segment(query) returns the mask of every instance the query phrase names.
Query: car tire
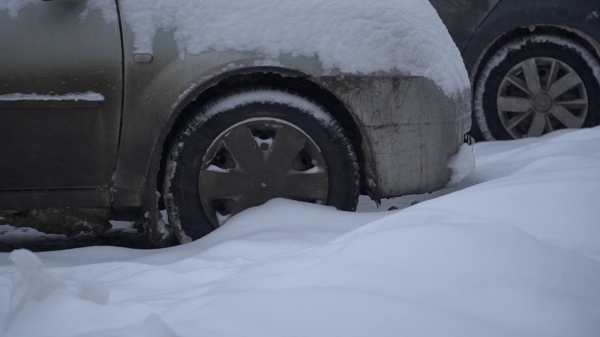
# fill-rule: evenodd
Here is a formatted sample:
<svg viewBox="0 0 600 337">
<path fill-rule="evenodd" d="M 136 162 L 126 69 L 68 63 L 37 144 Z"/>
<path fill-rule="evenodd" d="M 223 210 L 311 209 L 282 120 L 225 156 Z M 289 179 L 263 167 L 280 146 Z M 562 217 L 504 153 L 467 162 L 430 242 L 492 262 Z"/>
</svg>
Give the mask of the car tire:
<svg viewBox="0 0 600 337">
<path fill-rule="evenodd" d="M 516 40 L 504 46 L 488 60 L 476 81 L 474 100 L 475 119 L 485 140 L 506 140 L 530 137 L 536 137 L 557 129 L 590 127 L 600 125 L 600 97 L 596 93 L 600 92 L 599 78 L 593 73 L 599 69 L 598 62 L 584 47 L 572 41 L 557 36 L 535 35 Z"/>
<path fill-rule="evenodd" d="M 239 92 L 203 106 L 192 106 L 189 116 L 174 141 L 169 155 L 163 189 L 170 223 L 180 242 L 185 243 L 198 239 L 219 227 L 230 217 L 248 208 L 260 205 L 272 198 L 280 197 L 329 205 L 341 210 L 352 211 L 356 209 L 360 187 L 359 167 L 353 147 L 336 120 L 325 110 L 308 99 L 290 93 L 274 90 L 255 89 Z"/>
</svg>

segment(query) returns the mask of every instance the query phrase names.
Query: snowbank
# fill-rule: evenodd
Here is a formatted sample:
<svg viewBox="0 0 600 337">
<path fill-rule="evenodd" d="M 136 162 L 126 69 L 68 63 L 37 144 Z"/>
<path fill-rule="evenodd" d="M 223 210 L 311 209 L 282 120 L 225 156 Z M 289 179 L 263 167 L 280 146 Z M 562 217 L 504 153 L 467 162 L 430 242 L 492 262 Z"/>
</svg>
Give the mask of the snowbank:
<svg viewBox="0 0 600 337">
<path fill-rule="evenodd" d="M 285 335 L 312 336 L 600 336 L 600 207 L 596 207 L 600 188 L 600 128 L 557 132 L 538 139 L 475 144 L 476 171 L 455 192 L 396 212 L 348 213 L 321 206 L 277 200 L 234 217 L 223 227 L 197 242 L 162 250 L 143 251 L 109 247 L 99 247 L 36 254 L 20 251 L 0 255 L 0 317 L 6 317 L 3 328 L 6 336 L 280 336 Z"/>
<path fill-rule="evenodd" d="M 135 53 L 152 53 L 155 35 L 161 30 L 172 32 L 182 57 L 187 53 L 198 54 L 209 51 L 244 51 L 261 53 L 274 60 L 283 54 L 295 56 L 317 57 L 326 72 L 337 70 L 346 73 L 357 73 L 368 74 L 395 70 L 408 75 L 423 76 L 433 80 L 448 96 L 470 88 L 469 79 L 458 50 L 436 12 L 427 0 L 305 0 L 301 1 L 289 0 L 272 1 L 268 0 L 224 1 L 196 0 L 120 0 L 123 19 L 134 32 Z"/>
</svg>

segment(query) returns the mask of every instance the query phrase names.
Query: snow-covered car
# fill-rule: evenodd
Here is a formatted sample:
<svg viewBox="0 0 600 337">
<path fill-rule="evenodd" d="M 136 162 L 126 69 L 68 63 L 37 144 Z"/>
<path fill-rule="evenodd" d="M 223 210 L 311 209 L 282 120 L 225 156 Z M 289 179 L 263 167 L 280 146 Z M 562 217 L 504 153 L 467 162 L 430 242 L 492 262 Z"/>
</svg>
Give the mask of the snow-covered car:
<svg viewBox="0 0 600 337">
<path fill-rule="evenodd" d="M 330 205 L 342 210 L 354 210 L 360 193 L 376 199 L 437 190 L 449 181 L 448 157 L 456 153 L 471 125 L 469 80 L 459 52 L 434 9 L 426 0 L 322 1 L 101 0 L 78 1 L 0 0 L 0 209 L 102 209 L 107 218 L 134 221 L 142 219 L 151 238 L 160 243 L 172 230 L 182 243 L 202 237 L 239 212 L 278 197 Z M 162 208 L 169 212 L 169 226 L 158 217 Z"/>
<path fill-rule="evenodd" d="M 557 129 L 590 127 L 600 125 L 600 2 L 588 0 L 558 0 L 536 1 L 508 0 L 430 0 L 449 30 L 462 54 L 473 84 L 473 95 L 474 119 L 472 134 L 478 139 L 514 139 L 539 136 Z"/>
</svg>

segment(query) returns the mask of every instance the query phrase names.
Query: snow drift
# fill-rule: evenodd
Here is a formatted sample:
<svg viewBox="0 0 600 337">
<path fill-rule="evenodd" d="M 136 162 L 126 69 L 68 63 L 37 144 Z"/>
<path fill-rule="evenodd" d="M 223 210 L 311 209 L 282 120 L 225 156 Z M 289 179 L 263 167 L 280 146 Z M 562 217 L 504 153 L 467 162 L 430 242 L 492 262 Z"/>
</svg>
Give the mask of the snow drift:
<svg viewBox="0 0 600 337">
<path fill-rule="evenodd" d="M 475 144 L 476 172 L 457 187 L 464 189 L 396 212 L 346 213 L 322 206 L 278 200 L 239 214 L 217 231 L 191 244 L 161 250 L 147 251 L 102 247 L 34 254 L 22 250 L 0 255 L 0 308 L 5 336 L 278 336 L 287 335 L 310 336 L 600 336 L 600 207 L 596 207 L 600 188 L 600 128 L 588 130 L 555 132 L 543 138 Z"/>
</svg>

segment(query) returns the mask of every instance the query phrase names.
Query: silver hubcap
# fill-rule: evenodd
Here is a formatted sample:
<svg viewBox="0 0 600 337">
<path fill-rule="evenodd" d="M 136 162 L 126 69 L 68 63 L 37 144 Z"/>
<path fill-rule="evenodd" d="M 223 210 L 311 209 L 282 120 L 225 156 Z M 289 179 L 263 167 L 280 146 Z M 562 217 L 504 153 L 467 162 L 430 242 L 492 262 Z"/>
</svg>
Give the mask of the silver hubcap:
<svg viewBox="0 0 600 337">
<path fill-rule="evenodd" d="M 508 133 L 514 138 L 537 137 L 557 129 L 568 128 L 582 128 L 588 111 L 588 99 L 586 89 L 581 78 L 574 70 L 564 63 L 556 59 L 544 57 L 536 57 L 524 61 L 518 64 L 509 71 L 502 81 L 497 97 L 497 109 L 501 122 Z"/>
<path fill-rule="evenodd" d="M 267 118 L 254 118 L 233 126 L 221 134 L 212 144 L 205 155 L 199 176 L 199 187 L 201 203 L 207 217 L 216 228 L 232 216 L 251 207 L 258 206 L 274 198 L 284 198 L 326 204 L 329 188 L 328 174 L 325 159 L 312 139 L 298 128 L 282 120 Z"/>
</svg>

